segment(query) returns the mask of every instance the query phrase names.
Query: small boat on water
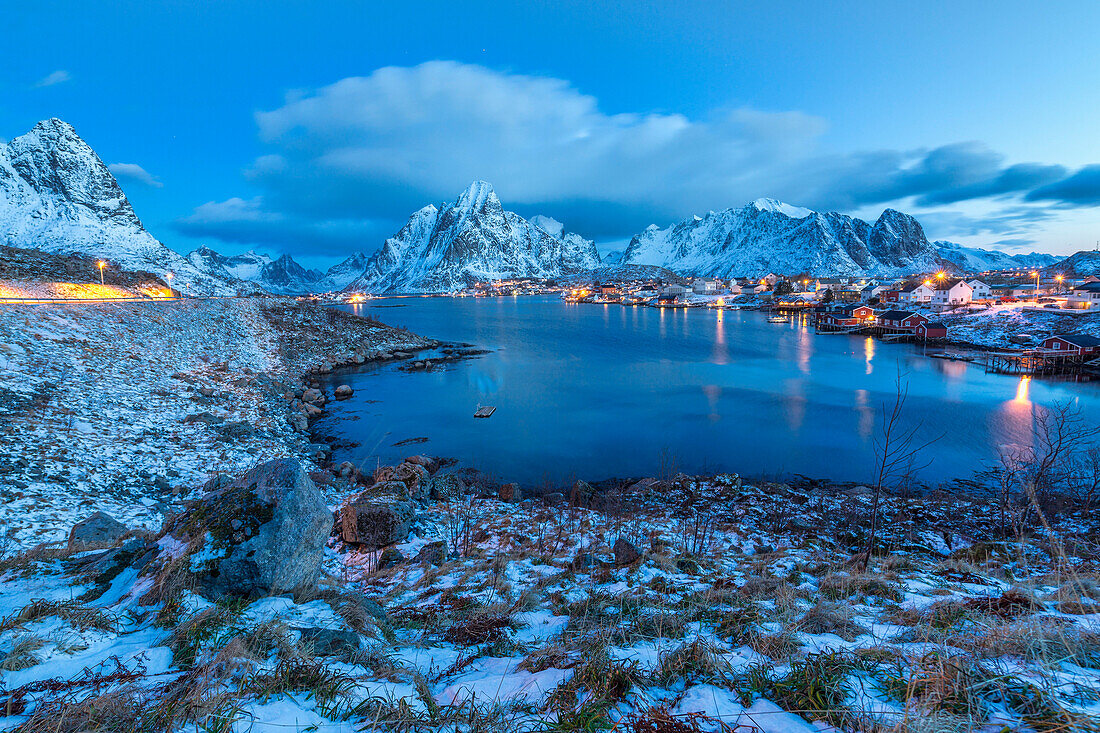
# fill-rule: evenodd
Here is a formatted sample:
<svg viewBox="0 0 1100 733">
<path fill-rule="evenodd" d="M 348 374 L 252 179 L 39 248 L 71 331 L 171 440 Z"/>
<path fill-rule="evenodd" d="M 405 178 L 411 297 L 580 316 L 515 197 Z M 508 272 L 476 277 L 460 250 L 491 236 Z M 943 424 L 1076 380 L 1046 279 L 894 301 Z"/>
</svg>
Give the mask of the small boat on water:
<svg viewBox="0 0 1100 733">
<path fill-rule="evenodd" d="M 474 418 L 488 418 L 492 416 L 496 409 L 496 406 L 480 406 L 480 404 L 474 414 Z"/>
</svg>

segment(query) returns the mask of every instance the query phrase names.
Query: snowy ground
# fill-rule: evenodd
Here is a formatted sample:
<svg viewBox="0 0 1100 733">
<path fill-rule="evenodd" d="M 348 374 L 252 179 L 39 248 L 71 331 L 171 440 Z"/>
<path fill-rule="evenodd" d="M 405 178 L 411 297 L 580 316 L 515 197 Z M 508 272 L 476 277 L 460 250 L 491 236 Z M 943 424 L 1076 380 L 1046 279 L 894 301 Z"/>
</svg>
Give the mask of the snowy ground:
<svg viewBox="0 0 1100 733">
<path fill-rule="evenodd" d="M 172 502 L 215 472 L 239 473 L 259 460 L 289 454 L 310 456 L 309 439 L 288 425 L 288 396 L 309 367 L 366 343 L 371 348 L 415 348 L 421 340 L 409 334 L 363 322 L 360 330 L 341 333 L 320 308 L 309 309 L 277 300 L 228 299 L 94 304 L 0 305 L 0 523 L 5 541 L 19 545 L 63 539 L 69 525 L 98 509 L 130 525 L 156 527 Z M 311 352 L 285 346 L 288 339 L 312 341 Z M 303 311 L 317 318 L 303 321 Z"/>
<path fill-rule="evenodd" d="M 1089 730 L 1100 714 L 1100 585 L 1079 558 L 1051 557 L 1045 540 L 973 543 L 990 521 L 984 506 L 967 502 L 889 499 L 884 514 L 885 540 L 901 550 L 874 557 L 865 571 L 851 562 L 852 519 L 868 512 L 868 495 L 770 485 L 752 488 L 729 476 L 706 480 L 681 477 L 603 500 L 598 511 L 535 500 L 509 504 L 487 497 L 436 503 L 420 516 L 413 535 L 395 548 L 410 558 L 430 541 L 446 541 L 452 553 L 441 565 L 408 561 L 376 570 L 377 556 L 331 541 L 327 554 L 328 581 L 313 596 L 214 602 L 186 592 L 178 620 L 139 600 L 145 588 L 125 572 L 97 591 L 84 579 L 63 574 L 81 559 L 43 556 L 7 562 L 0 597 L 0 701 L 16 713 L 0 723 L 16 727 L 38 708 L 35 725 L 63 710 L 79 721 L 96 705 L 104 725 L 138 721 L 136 711 L 178 697 L 173 713 L 187 731 L 525 730 L 752 731 L 791 733 L 821 731 Z M 321 652 L 303 642 L 303 629 L 336 631 L 353 640 Z M 621 538 L 641 552 L 633 561 L 612 549 Z M 28 605 L 33 597 L 61 603 Z"/>
<path fill-rule="evenodd" d="M 939 317 L 949 328 L 949 337 L 953 341 L 998 348 L 1019 348 L 1021 344 L 1010 341 L 1011 337 L 1030 337 L 1029 345 L 1038 345 L 1047 337 L 1057 334 L 1085 334 L 1100 336 L 1100 312 L 1078 311 L 1066 311 L 1051 309 L 1037 309 L 1033 306 L 1023 306 L 1019 304 L 999 304 L 964 315 L 944 315 Z"/>
</svg>

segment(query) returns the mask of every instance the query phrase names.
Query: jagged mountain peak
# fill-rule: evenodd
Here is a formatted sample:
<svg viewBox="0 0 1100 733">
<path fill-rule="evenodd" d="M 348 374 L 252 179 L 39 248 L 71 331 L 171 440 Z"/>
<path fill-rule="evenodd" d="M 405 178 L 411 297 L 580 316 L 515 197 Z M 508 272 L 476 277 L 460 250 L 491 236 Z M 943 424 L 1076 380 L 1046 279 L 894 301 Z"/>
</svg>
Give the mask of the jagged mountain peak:
<svg viewBox="0 0 1100 733">
<path fill-rule="evenodd" d="M 804 218 L 816 213 L 809 209 L 794 206 L 772 198 L 759 198 L 746 205 L 762 212 L 771 212 L 780 213 L 791 218 L 798 219 Z"/>
<path fill-rule="evenodd" d="M 56 117 L 38 122 L 30 131 L 0 146 L 0 244 L 61 254 L 78 253 L 108 260 L 126 269 L 147 271 L 162 275 L 172 272 L 177 285 L 195 294 L 228 294 L 238 292 L 222 273 L 204 270 L 166 247 L 145 230 L 120 186 L 98 155 L 77 133 L 73 126 Z"/>
<path fill-rule="evenodd" d="M 492 185 L 486 181 L 475 180 L 461 193 L 455 204 L 456 209 L 468 211 L 482 211 L 494 202 L 499 202 Z"/>
<path fill-rule="evenodd" d="M 551 217 L 539 214 L 530 218 L 529 222 L 551 235 L 560 238 L 564 235 L 565 231 L 563 223 Z"/>
<path fill-rule="evenodd" d="M 623 256 L 623 263 L 661 266 L 681 273 L 723 277 L 760 275 L 770 272 L 805 272 L 817 275 L 878 275 L 918 271 L 939 266 L 939 258 L 914 218 L 893 210 L 886 210 L 873 225 L 859 219 L 833 212 L 820 213 L 764 197 L 751 202 L 738 209 L 730 209 L 684 220 L 665 229 L 650 227 L 632 239 Z"/>
<path fill-rule="evenodd" d="M 413 214 L 399 232 L 385 241 L 362 275 L 346 287 L 350 290 L 373 291 L 450 291 L 478 282 L 508 277 L 554 277 L 600 266 L 595 244 L 573 233 L 566 233 L 564 226 L 546 216 L 528 221 L 513 212 L 505 211 L 491 185 L 483 181 L 475 181 L 463 191 L 453 203 L 441 203 L 439 208 L 424 207 Z"/>
</svg>

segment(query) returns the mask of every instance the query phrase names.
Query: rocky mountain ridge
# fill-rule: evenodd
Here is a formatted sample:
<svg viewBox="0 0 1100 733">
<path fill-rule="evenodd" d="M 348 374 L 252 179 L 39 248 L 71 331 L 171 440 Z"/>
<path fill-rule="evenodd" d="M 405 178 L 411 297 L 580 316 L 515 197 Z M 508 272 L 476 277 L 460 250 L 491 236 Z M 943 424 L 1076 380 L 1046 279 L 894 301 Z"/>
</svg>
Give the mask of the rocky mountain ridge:
<svg viewBox="0 0 1100 733">
<path fill-rule="evenodd" d="M 743 206 L 692 217 L 663 229 L 654 225 L 632 238 L 621 259 L 622 263 L 658 265 L 683 274 L 723 277 L 760 276 L 769 273 L 806 273 L 819 276 L 847 275 L 893 277 L 940 269 L 975 271 L 1003 267 L 1026 266 L 1019 263 L 1041 261 L 1046 255 L 1016 256 L 967 247 L 948 242 L 930 242 L 916 218 L 888 207 L 874 223 L 835 212 L 816 212 L 770 199 L 758 199 Z"/>
<path fill-rule="evenodd" d="M 553 278 L 597 267 L 601 264 L 594 243 L 575 234 L 565 232 L 559 221 L 540 216 L 528 221 L 513 212 L 505 211 L 491 184 L 476 180 L 453 202 L 427 206 L 414 213 L 402 229 L 383 243 L 382 247 L 371 259 L 362 275 L 348 285 L 346 289 L 370 292 L 445 292 L 500 278 L 521 277 Z"/>
</svg>

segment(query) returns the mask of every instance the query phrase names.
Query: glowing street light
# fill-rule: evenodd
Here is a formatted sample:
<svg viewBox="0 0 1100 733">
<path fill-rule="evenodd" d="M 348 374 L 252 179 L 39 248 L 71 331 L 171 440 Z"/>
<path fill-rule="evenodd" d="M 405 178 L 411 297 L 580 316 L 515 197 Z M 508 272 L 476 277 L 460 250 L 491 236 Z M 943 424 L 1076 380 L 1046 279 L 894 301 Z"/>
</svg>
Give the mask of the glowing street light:
<svg viewBox="0 0 1100 733">
<path fill-rule="evenodd" d="M 104 269 L 107 263 L 103 260 L 99 260 L 95 263 L 99 269 L 101 278 L 101 285 L 105 285 L 104 278 Z"/>
<path fill-rule="evenodd" d="M 1039 289 L 1040 283 L 1038 270 L 1030 272 L 1030 275 L 1035 277 L 1035 295 L 1036 301 L 1038 301 L 1039 295 Z"/>
<path fill-rule="evenodd" d="M 944 279 L 946 275 L 944 271 L 940 271 L 935 275 L 938 279 L 942 280 Z"/>
</svg>

